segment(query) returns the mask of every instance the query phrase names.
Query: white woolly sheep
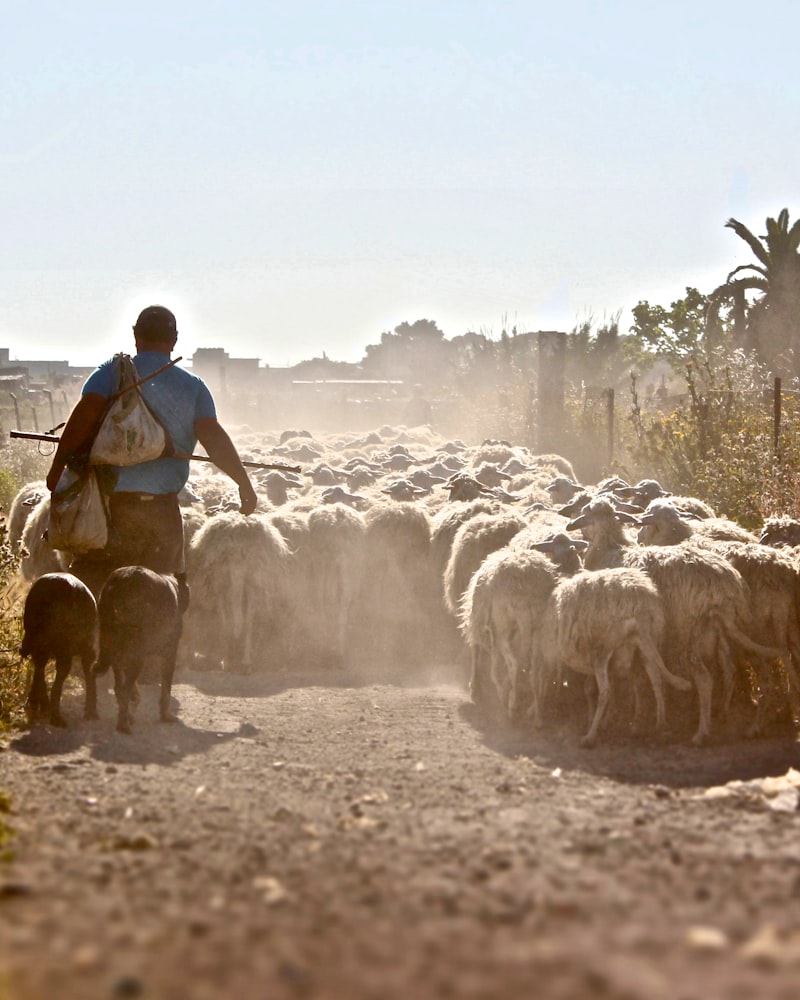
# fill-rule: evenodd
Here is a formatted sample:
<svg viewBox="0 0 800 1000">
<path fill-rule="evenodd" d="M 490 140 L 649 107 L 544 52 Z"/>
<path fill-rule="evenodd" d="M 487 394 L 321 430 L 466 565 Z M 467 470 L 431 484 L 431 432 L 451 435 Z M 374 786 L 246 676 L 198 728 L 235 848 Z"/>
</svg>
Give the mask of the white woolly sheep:
<svg viewBox="0 0 800 1000">
<path fill-rule="evenodd" d="M 800 521 L 787 516 L 773 516 L 765 520 L 759 539 L 760 544 L 768 546 L 795 548 L 800 546 Z"/>
<path fill-rule="evenodd" d="M 708 540 L 696 534 L 691 543 L 709 547 L 730 562 L 742 576 L 749 593 L 749 635 L 756 643 L 781 650 L 780 661 L 749 656 L 747 663 L 760 680 L 755 690 L 747 689 L 748 700 L 756 699 L 757 711 L 747 735 L 761 733 L 767 708 L 772 707 L 780 711 L 790 706 L 792 693 L 796 701 L 800 693 L 800 623 L 798 619 L 800 608 L 800 574 L 791 556 L 784 551 L 759 544 Z M 725 708 L 731 699 L 728 691 Z M 749 671 L 743 670 L 745 677 L 749 679 Z"/>
<path fill-rule="evenodd" d="M 317 653 L 327 662 L 339 667 L 344 665 L 348 629 L 362 582 L 365 552 L 366 526 L 364 517 L 346 505 L 339 503 L 316 508 L 308 515 L 308 545 L 306 550 L 309 561 L 309 576 L 310 590 L 302 604 L 313 612 L 307 621 L 306 637 L 314 636 Z"/>
<path fill-rule="evenodd" d="M 477 481 L 490 488 L 501 487 L 512 479 L 512 476 L 508 473 L 501 471 L 496 463 L 486 462 L 482 462 L 478 468 L 474 471 L 474 477 Z"/>
<path fill-rule="evenodd" d="M 425 509 L 417 504 L 403 503 L 384 503 L 373 506 L 365 514 L 367 559 L 359 601 L 360 613 L 354 623 L 354 644 L 359 662 L 382 661 L 389 667 L 422 665 L 442 639 L 444 613 L 430 559 L 430 520 Z"/>
<path fill-rule="evenodd" d="M 504 548 L 489 554 L 472 577 L 461 601 L 459 617 L 462 631 L 471 653 L 470 696 L 477 705 L 488 708 L 496 704 L 507 718 L 513 718 L 519 712 L 520 678 L 530 670 L 533 637 L 550 596 L 558 580 L 556 568 L 545 555 L 530 549 L 514 551 Z M 531 709 L 538 722 L 539 699 L 537 690 L 532 692 L 533 700 Z"/>
<path fill-rule="evenodd" d="M 679 509 L 671 500 L 660 499 L 652 501 L 639 517 L 641 527 L 638 534 L 639 544 L 656 545 L 667 545 L 676 544 L 697 535 L 716 540 L 748 543 L 757 542 L 757 537 L 734 522 L 724 518 L 709 518 L 699 519 L 695 516 Z"/>
<path fill-rule="evenodd" d="M 493 496 L 492 490 L 481 483 L 473 477 L 463 473 L 457 473 L 449 478 L 441 487 L 448 492 L 450 501 L 473 501 L 482 496 Z"/>
<path fill-rule="evenodd" d="M 445 607 L 454 615 L 457 611 L 462 597 L 472 576 L 489 553 L 503 547 L 519 532 L 527 526 L 525 520 L 514 513 L 484 514 L 469 518 L 457 531 L 443 578 Z"/>
<path fill-rule="evenodd" d="M 562 475 L 555 478 L 544 487 L 545 490 L 550 496 L 552 503 L 560 505 L 564 505 L 568 503 L 578 494 L 583 490 L 582 486 L 576 483 L 571 479 Z"/>
<path fill-rule="evenodd" d="M 271 505 L 275 507 L 287 504 L 290 490 L 299 490 L 305 485 L 299 476 L 293 473 L 276 470 L 271 470 L 259 480 L 259 484 L 264 490 Z"/>
<path fill-rule="evenodd" d="M 721 529 L 716 518 L 700 521 L 697 529 L 666 501 L 654 501 L 641 517 L 642 525 L 639 534 L 640 543 L 655 545 L 678 544 L 685 541 L 708 548 L 727 559 L 742 576 L 749 590 L 750 637 L 762 645 L 783 650 L 782 658 L 793 689 L 798 692 L 798 669 L 800 665 L 800 626 L 798 622 L 798 570 L 791 558 L 768 546 L 760 545 L 753 541 L 728 540 L 719 536 L 728 534 L 727 526 L 731 522 L 721 522 Z M 738 526 L 734 524 L 732 534 L 738 534 Z M 710 531 L 700 530 L 708 524 Z M 752 538 L 749 532 L 742 532 L 746 537 Z"/>
<path fill-rule="evenodd" d="M 434 573 L 442 580 L 451 553 L 454 538 L 461 525 L 474 516 L 484 513 L 498 513 L 502 508 L 497 500 L 484 498 L 479 500 L 449 503 L 434 515 L 431 522 L 430 545 L 431 559 Z"/>
<path fill-rule="evenodd" d="M 395 501 L 405 503 L 411 502 L 426 494 L 426 490 L 416 486 L 407 479 L 396 479 L 389 483 L 384 487 L 380 489 L 380 492 L 389 496 Z"/>
<path fill-rule="evenodd" d="M 239 512 L 219 513 L 208 520 L 192 539 L 187 551 L 187 574 L 192 596 L 186 623 L 187 640 L 195 651 L 214 656 L 223 661 L 226 669 L 248 672 L 253 669 L 258 635 L 272 626 L 290 550 L 275 526 L 261 513 L 244 518 Z"/>
<path fill-rule="evenodd" d="M 20 548 L 21 555 L 20 570 L 25 581 L 33 582 L 44 574 L 64 571 L 68 569 L 71 558 L 70 554 L 53 549 L 46 536 L 49 521 L 50 497 L 47 493 L 36 505 L 28 517 L 22 533 Z"/>
<path fill-rule="evenodd" d="M 289 556 L 285 563 L 284 582 L 278 592 L 274 617 L 274 630 L 271 645 L 278 662 L 300 663 L 311 652 L 310 645 L 309 619 L 313 618 L 314 610 L 309 607 L 308 596 L 311 589 L 311 562 L 309 553 L 310 541 L 308 519 L 310 511 L 297 509 L 293 506 L 283 507 L 268 515 L 270 523 L 278 530 L 288 547 Z"/>
<path fill-rule="evenodd" d="M 590 711 L 590 726 L 580 743 L 592 747 L 607 709 L 610 695 L 610 672 L 630 672 L 637 654 L 650 681 L 655 698 L 657 728 L 662 729 L 665 723 L 664 682 L 684 691 L 689 689 L 690 683 L 668 671 L 659 652 L 664 629 L 664 614 L 658 591 L 647 575 L 640 570 L 621 568 L 593 571 L 584 571 L 560 581 L 549 599 L 536 640 L 530 678 L 535 706 L 540 703 L 544 685 L 553 682 L 560 683 L 565 667 L 595 680 L 597 696 L 594 712 Z"/>
<path fill-rule="evenodd" d="M 529 547 L 545 554 L 554 564 L 560 575 L 569 577 L 583 569 L 583 554 L 588 546 L 586 540 L 573 538 L 563 532 L 558 532 L 540 541 L 530 541 Z M 519 539 L 518 535 L 512 542 L 512 548 Z"/>
<path fill-rule="evenodd" d="M 184 542 L 184 546 L 188 546 L 196 533 L 205 524 L 208 519 L 205 509 L 192 506 L 181 507 L 181 513 L 183 525 Z"/>
<path fill-rule="evenodd" d="M 723 704 L 732 683 L 735 670 L 730 651 L 734 647 L 760 656 L 771 657 L 780 656 L 780 651 L 759 645 L 750 638 L 749 592 L 739 572 L 723 557 L 708 549 L 683 544 L 678 546 L 628 546 L 624 553 L 624 565 L 644 570 L 654 582 L 662 598 L 666 619 L 665 635 L 669 637 L 669 648 L 661 651 L 674 673 L 685 675 L 688 671 L 697 692 L 699 719 L 692 741 L 696 746 L 706 742 L 710 734 L 713 680 L 711 671 L 716 667 L 722 672 Z"/>
<path fill-rule="evenodd" d="M 49 495 L 46 484 L 43 480 L 37 480 L 28 483 L 21 487 L 15 495 L 10 506 L 7 521 L 8 543 L 13 553 L 18 553 L 25 525 L 30 515 L 41 500 Z"/>
<path fill-rule="evenodd" d="M 638 525 L 638 521 L 634 516 L 617 510 L 609 500 L 603 497 L 597 497 L 584 507 L 580 514 L 567 523 L 566 531 L 580 530 L 583 538 L 589 542 L 589 546 L 584 555 L 584 566 L 589 570 L 617 568 L 622 565 L 624 552 L 630 545 L 632 540 L 626 532 L 625 525 Z"/>
<path fill-rule="evenodd" d="M 670 651 L 661 651 L 675 674 L 689 673 L 697 691 L 700 719 L 692 741 L 699 745 L 709 739 L 712 695 L 712 668 L 722 671 L 724 703 L 727 699 L 736 672 L 730 652 L 732 647 L 760 656 L 778 656 L 778 651 L 753 642 L 749 635 L 750 626 L 747 588 L 740 574 L 719 555 L 686 546 L 639 546 L 625 534 L 623 523 L 636 523 L 636 519 L 615 509 L 606 499 L 596 499 L 567 525 L 568 529 L 579 528 L 590 544 L 585 557 L 586 569 L 628 566 L 644 569 L 651 577 L 661 593 L 668 624 L 667 633 L 671 639 Z"/>
</svg>

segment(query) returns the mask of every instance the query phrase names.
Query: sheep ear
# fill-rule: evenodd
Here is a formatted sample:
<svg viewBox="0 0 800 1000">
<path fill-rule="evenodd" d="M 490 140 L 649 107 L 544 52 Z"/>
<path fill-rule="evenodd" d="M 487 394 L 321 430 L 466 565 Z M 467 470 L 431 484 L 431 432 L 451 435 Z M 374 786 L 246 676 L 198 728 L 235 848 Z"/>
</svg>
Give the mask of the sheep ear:
<svg viewBox="0 0 800 1000">
<path fill-rule="evenodd" d="M 617 510 L 615 514 L 617 518 L 621 523 L 630 524 L 638 526 L 641 524 L 641 519 L 626 512 Z"/>
<path fill-rule="evenodd" d="M 689 521 L 698 521 L 703 519 L 694 512 L 690 511 L 678 510 L 679 515 L 682 520 Z"/>
</svg>

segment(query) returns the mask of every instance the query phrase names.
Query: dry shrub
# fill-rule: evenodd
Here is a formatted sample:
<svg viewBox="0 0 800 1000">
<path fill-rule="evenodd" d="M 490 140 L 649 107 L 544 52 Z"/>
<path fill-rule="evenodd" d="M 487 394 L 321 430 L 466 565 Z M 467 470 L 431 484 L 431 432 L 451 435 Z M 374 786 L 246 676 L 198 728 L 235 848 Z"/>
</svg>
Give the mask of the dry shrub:
<svg viewBox="0 0 800 1000">
<path fill-rule="evenodd" d="M 19 655 L 22 627 L 22 613 L 24 601 L 24 586 L 19 575 L 19 558 L 12 553 L 3 530 L 3 539 L 0 545 L 0 731 L 20 724 L 24 719 L 24 705 L 28 682 L 27 670 Z"/>
<path fill-rule="evenodd" d="M 734 354 L 725 368 L 699 370 L 687 365 L 685 399 L 670 412 L 641 412 L 634 383 L 630 423 L 632 434 L 629 446 L 631 462 L 639 478 L 656 478 L 671 491 L 700 497 L 717 511 L 751 529 L 758 528 L 766 517 L 776 513 L 797 516 L 800 481 L 800 456 L 797 424 L 798 406 L 796 393 L 790 389 L 781 395 L 782 419 L 777 452 L 775 446 L 773 381 L 741 354 Z"/>
</svg>

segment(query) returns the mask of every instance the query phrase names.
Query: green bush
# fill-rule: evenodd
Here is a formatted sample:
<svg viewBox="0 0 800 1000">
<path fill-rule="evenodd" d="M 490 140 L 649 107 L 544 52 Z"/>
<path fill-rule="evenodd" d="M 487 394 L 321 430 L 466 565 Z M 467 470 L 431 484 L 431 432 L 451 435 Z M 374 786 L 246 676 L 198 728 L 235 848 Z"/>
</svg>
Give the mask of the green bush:
<svg viewBox="0 0 800 1000">
<path fill-rule="evenodd" d="M 14 440 L 0 451 L 0 510 L 7 513 L 14 497 L 21 487 L 30 482 L 44 479 L 51 463 L 53 446 L 48 444 L 21 440 Z"/>
<path fill-rule="evenodd" d="M 800 472 L 797 423 L 798 411 L 797 396 L 791 391 L 781 394 L 782 429 L 775 449 L 774 386 L 769 377 L 741 353 L 734 353 L 725 367 L 698 369 L 690 363 L 686 369 L 686 391 L 684 399 L 669 412 L 641 411 L 634 379 L 629 425 L 632 432 L 628 444 L 631 463 L 639 477 L 655 478 L 674 493 L 687 493 L 705 500 L 720 514 L 734 519 L 746 527 L 757 529 L 768 515 L 779 514 L 797 515 Z"/>
<path fill-rule="evenodd" d="M 24 721 L 24 704 L 28 685 L 27 667 L 20 661 L 19 646 L 21 641 L 23 598 L 24 587 L 19 572 L 19 557 L 12 552 L 4 536 L 0 548 L 0 732 Z"/>
</svg>

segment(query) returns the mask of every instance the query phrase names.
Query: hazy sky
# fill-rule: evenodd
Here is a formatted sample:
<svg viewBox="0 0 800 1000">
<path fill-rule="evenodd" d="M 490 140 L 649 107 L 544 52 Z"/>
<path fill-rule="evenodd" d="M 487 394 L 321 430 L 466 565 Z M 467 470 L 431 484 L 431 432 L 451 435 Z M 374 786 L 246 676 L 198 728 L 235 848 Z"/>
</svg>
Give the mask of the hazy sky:
<svg viewBox="0 0 800 1000">
<path fill-rule="evenodd" d="M 0 343 L 16 358 L 52 358 L 90 365 L 132 345 L 130 328 L 141 306 L 159 301 L 175 309 L 181 334 L 177 351 L 187 357 L 198 347 L 223 347 L 233 355 L 281 366 L 326 353 L 332 360 L 356 361 L 385 331 L 420 318 L 434 319 L 448 338 L 469 331 L 568 329 L 591 315 L 599 322 L 621 311 L 623 331 L 638 300 L 667 305 L 692 284 L 708 292 L 735 266 L 752 260 L 748 247 L 723 225 L 732 214 L 760 236 L 767 215 L 800 214 L 800 5 L 794 0 L 716 0 L 540 2 L 536 0 L 283 0 L 276 2 L 28 1 L 5 9 L 0 50 Z"/>
</svg>

